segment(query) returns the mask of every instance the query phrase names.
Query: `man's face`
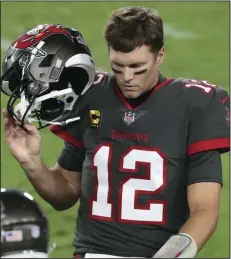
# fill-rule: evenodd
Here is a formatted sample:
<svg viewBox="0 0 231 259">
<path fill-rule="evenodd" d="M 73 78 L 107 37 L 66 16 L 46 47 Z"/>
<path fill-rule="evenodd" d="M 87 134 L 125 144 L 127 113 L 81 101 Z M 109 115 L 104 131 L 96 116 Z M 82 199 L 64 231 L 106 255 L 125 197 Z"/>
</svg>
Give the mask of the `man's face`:
<svg viewBox="0 0 231 259">
<path fill-rule="evenodd" d="M 109 51 L 111 66 L 114 73 L 116 81 L 123 95 L 127 98 L 136 98 L 145 92 L 149 90 L 157 83 L 158 79 L 158 66 L 163 60 L 164 49 L 162 48 L 158 53 L 154 54 L 147 45 L 143 45 L 143 46 L 135 49 L 129 53 L 125 53 L 113 50 L 111 47 Z"/>
</svg>

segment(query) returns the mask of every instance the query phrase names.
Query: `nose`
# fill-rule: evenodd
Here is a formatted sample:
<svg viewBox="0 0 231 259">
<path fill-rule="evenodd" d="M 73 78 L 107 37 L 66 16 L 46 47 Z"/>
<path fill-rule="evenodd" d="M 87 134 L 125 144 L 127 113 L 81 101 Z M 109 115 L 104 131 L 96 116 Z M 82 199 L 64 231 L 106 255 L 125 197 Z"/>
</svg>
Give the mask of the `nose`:
<svg viewBox="0 0 231 259">
<path fill-rule="evenodd" d="M 134 78 L 134 74 L 132 69 L 127 67 L 125 67 L 123 73 L 123 79 L 125 82 L 129 82 Z"/>
</svg>

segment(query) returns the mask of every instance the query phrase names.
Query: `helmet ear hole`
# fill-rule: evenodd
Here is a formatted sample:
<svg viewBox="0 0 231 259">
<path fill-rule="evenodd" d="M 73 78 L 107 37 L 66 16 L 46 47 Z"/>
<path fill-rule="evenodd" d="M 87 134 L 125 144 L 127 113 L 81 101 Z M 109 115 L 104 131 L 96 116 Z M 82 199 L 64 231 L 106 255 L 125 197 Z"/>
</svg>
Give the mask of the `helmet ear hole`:
<svg viewBox="0 0 231 259">
<path fill-rule="evenodd" d="M 76 95 L 80 95 L 88 83 L 89 81 L 89 76 L 86 70 L 80 67 L 72 67 L 68 68 L 64 68 L 63 72 L 64 73 L 60 76 L 63 77 L 64 81 L 69 82 L 70 82 L 71 86 L 73 90 Z M 62 79 L 62 78 L 60 79 L 61 81 Z"/>
<path fill-rule="evenodd" d="M 63 102 L 59 100 L 53 99 L 49 99 L 47 100 L 46 100 L 41 103 L 40 118 L 43 120 L 50 121 L 55 120 L 61 116 L 64 110 L 64 106 L 65 106 L 64 102 Z"/>
</svg>

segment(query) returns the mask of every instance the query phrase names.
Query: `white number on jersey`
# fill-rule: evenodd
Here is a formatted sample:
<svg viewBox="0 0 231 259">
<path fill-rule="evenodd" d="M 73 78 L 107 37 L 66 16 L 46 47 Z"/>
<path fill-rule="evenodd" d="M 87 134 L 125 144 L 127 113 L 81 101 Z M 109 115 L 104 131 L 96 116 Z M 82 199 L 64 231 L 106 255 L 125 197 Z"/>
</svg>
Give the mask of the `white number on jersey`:
<svg viewBox="0 0 231 259">
<path fill-rule="evenodd" d="M 209 82 L 204 80 L 202 81 L 192 79 L 188 81 L 190 81 L 190 83 L 185 84 L 185 87 L 190 88 L 190 87 L 194 87 L 201 88 L 205 93 L 209 93 L 214 87 L 218 87 L 217 85 L 209 83 Z"/>
<path fill-rule="evenodd" d="M 165 205 L 164 201 L 157 201 L 153 202 L 149 201 L 145 206 L 138 205 L 138 198 L 140 194 L 155 194 L 164 188 L 166 183 L 165 172 L 165 159 L 156 149 L 145 149 L 141 147 L 132 148 L 127 151 L 125 155 L 121 157 L 120 166 L 120 171 L 128 175 L 125 181 L 121 182 L 118 192 L 118 208 L 114 208 L 114 204 L 111 196 L 112 174 L 111 168 L 112 154 L 112 145 L 105 144 L 100 146 L 93 155 L 93 163 L 96 180 L 95 196 L 91 203 L 90 216 L 97 219 L 112 221 L 114 216 L 114 210 L 118 210 L 118 221 L 121 222 L 141 224 L 164 224 L 165 220 Z M 145 165 L 147 168 L 147 176 L 142 178 L 139 176 L 130 178 L 129 173 L 138 173 L 139 165 Z"/>
</svg>

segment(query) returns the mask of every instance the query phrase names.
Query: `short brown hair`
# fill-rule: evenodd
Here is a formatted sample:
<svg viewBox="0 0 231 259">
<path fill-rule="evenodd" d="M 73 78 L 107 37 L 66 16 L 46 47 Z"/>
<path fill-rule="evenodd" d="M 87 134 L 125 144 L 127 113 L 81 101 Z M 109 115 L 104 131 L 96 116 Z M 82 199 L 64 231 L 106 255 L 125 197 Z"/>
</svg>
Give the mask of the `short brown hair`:
<svg viewBox="0 0 231 259">
<path fill-rule="evenodd" d="M 111 16 L 105 28 L 104 36 L 107 43 L 108 47 L 112 47 L 115 51 L 126 52 L 130 52 L 136 48 L 145 45 L 149 46 L 154 53 L 158 51 L 162 48 L 164 44 L 163 25 L 161 17 L 156 13 L 152 9 L 143 7 L 135 6 L 131 6 L 127 7 L 124 7 L 116 10 L 111 13 Z"/>
</svg>

